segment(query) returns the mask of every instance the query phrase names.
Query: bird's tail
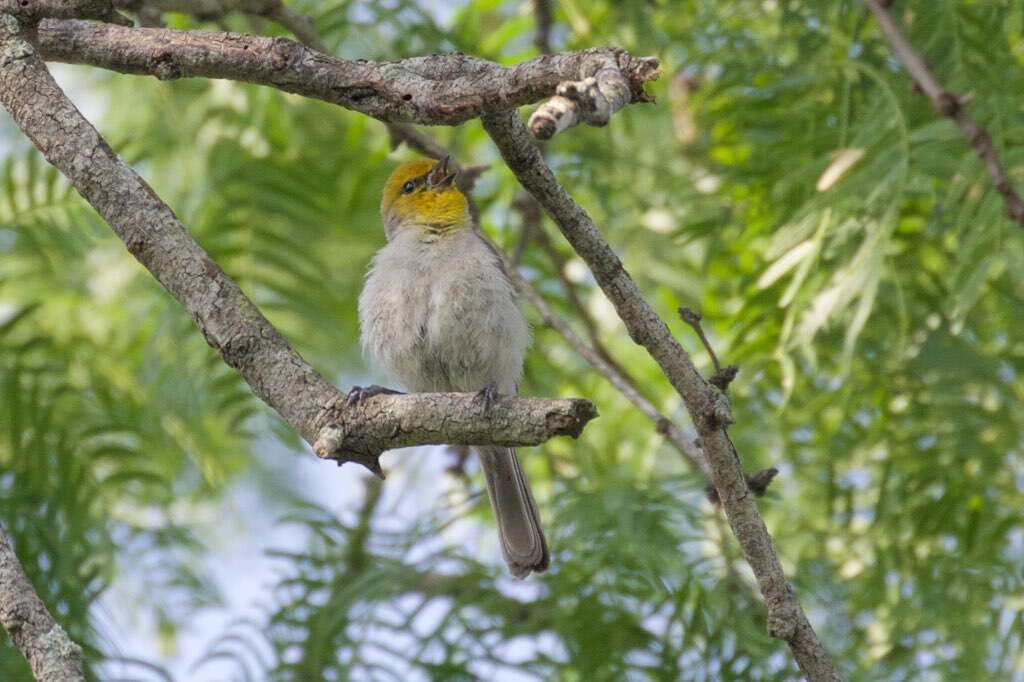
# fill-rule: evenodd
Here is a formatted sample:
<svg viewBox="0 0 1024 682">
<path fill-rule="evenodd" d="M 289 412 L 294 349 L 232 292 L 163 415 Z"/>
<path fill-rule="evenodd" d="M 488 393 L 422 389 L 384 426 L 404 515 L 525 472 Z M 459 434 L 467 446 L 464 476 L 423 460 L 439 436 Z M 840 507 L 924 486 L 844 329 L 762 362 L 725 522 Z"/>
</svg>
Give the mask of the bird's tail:
<svg viewBox="0 0 1024 682">
<path fill-rule="evenodd" d="M 540 525 L 539 514 L 527 481 L 514 450 L 506 447 L 477 447 L 477 451 L 485 476 L 489 495 L 496 519 L 503 556 L 512 574 L 518 578 L 524 578 L 532 572 L 543 572 L 549 566 L 549 553 L 545 537 Z"/>
</svg>

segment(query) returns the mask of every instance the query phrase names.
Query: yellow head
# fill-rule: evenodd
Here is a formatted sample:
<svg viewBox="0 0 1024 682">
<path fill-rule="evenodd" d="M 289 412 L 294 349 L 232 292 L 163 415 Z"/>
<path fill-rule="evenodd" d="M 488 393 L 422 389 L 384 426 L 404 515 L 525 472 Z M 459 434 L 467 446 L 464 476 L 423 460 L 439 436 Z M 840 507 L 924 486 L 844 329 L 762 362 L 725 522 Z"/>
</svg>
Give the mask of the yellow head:
<svg viewBox="0 0 1024 682">
<path fill-rule="evenodd" d="M 405 227 L 413 227 L 430 234 L 440 235 L 452 230 L 469 226 L 470 222 L 467 199 L 455 185 L 456 172 L 448 171 L 448 157 L 439 162 L 429 159 L 421 159 L 408 162 L 397 168 L 392 174 L 385 185 L 381 205 L 381 213 L 389 238 Z"/>
</svg>

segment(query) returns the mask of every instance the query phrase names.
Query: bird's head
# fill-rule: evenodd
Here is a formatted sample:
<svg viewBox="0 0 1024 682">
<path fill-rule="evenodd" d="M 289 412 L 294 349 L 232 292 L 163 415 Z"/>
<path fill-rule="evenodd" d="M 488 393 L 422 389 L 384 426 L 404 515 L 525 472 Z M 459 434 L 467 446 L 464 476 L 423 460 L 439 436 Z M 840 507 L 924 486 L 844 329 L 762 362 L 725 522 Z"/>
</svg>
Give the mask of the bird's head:
<svg viewBox="0 0 1024 682">
<path fill-rule="evenodd" d="M 381 204 L 381 213 L 389 238 L 404 228 L 420 229 L 427 233 L 440 234 L 469 225 L 470 221 L 467 198 L 455 185 L 456 172 L 448 169 L 448 157 L 442 160 L 421 159 L 408 162 L 398 167 L 386 181 Z"/>
</svg>

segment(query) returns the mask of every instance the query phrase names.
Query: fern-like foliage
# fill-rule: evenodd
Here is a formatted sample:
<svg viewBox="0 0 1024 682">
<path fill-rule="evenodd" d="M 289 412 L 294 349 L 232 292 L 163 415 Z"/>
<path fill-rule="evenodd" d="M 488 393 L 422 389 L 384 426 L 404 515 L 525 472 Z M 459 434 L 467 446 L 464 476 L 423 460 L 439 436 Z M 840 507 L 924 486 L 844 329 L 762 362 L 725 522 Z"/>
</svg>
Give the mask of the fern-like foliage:
<svg viewBox="0 0 1024 682">
<path fill-rule="evenodd" d="M 679 305 L 700 309 L 717 355 L 742 367 L 730 390 L 737 421 L 730 433 L 748 470 L 777 465 L 780 475 L 759 503 L 793 586 L 845 677 L 854 680 L 1015 679 L 1023 653 L 1021 484 L 1024 241 L 963 134 L 917 93 L 861 0 L 597 1 L 556 3 L 552 43 L 568 51 L 605 43 L 661 58 L 664 76 L 650 87 L 658 104 L 630 106 L 604 128 L 577 127 L 547 144 L 544 152 L 559 178 L 592 215 L 648 297 L 705 370 L 711 361 L 674 314 Z M 237 679 L 694 679 L 799 679 L 786 648 L 764 635 L 763 606 L 720 512 L 701 493 L 704 483 L 639 413 L 530 312 L 536 324 L 522 391 L 539 395 L 590 397 L 602 412 L 578 441 L 556 440 L 521 454 L 541 506 L 554 553 L 551 573 L 523 584 L 507 580 L 485 541 L 494 535 L 485 503 L 445 506 L 427 498 L 418 523 L 393 519 L 386 498 L 359 513 L 318 498 L 294 503 L 286 522 L 299 540 L 273 554 L 279 576 L 257 619 L 237 619 L 211 646 L 192 675 L 207 680 L 216 661 L 232 663 Z M 0 155 L 0 516 L 45 600 L 89 652 L 96 676 L 161 677 L 143 663 L 115 669 L 117 635 L 99 625 L 97 597 L 119 579 L 137 587 L 139 609 L 172 626 L 216 599 L 194 560 L 208 555 L 192 512 L 260 473 L 260 456 L 298 442 L 207 348 L 189 320 L 60 178 L 20 141 Z M 347 385 L 370 374 L 357 349 L 356 299 L 368 260 L 384 241 L 377 214 L 380 184 L 407 149 L 391 150 L 384 125 L 334 107 L 243 84 L 195 79 L 171 82 L 77 70 L 104 109 L 97 123 L 114 148 L 135 164 L 203 245 L 319 370 Z M 970 97 L 971 114 L 988 129 L 1016 187 L 1022 188 L 1022 8 L 1014 2 L 896 0 L 891 11 L 944 85 Z M 532 3 L 473 0 L 463 3 L 295 1 L 290 9 L 310 16 L 326 47 L 341 57 L 384 59 L 457 50 L 509 64 L 534 56 Z M 534 236 L 524 244 L 522 271 L 576 330 L 595 335 L 657 408 L 686 428 L 686 412 L 652 361 L 631 341 L 579 259 L 546 222 L 550 250 Z M 522 236 L 518 186 L 476 122 L 431 132 L 464 162 L 493 164 L 475 192 L 486 232 L 511 251 Z M 286 36 L 285 28 L 265 18 L 233 13 L 222 21 L 232 29 Z M 25 679 L 23 663 L 4 648 L 0 678 Z M 216 28 L 213 22 L 169 13 L 172 27 Z M 10 122 L 0 118 L 0 140 L 13 140 Z M 282 496 L 276 479 L 259 494 Z"/>
</svg>

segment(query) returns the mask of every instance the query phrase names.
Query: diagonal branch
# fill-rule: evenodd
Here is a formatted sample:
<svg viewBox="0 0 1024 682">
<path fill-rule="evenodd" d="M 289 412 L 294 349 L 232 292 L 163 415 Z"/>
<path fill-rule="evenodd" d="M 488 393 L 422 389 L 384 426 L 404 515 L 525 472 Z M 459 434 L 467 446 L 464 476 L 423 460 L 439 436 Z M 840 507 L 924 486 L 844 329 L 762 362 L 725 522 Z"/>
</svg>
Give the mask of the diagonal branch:
<svg viewBox="0 0 1024 682">
<path fill-rule="evenodd" d="M 589 401 L 506 398 L 484 415 L 472 394 L 426 394 L 406 396 L 379 396 L 354 407 L 345 406 L 345 397 L 308 365 L 196 242 L 168 206 L 164 204 L 140 176 L 117 155 L 60 90 L 31 45 L 22 37 L 20 21 L 9 15 L 0 15 L 0 101 L 48 161 L 60 170 L 115 231 L 130 251 L 189 312 L 209 344 L 247 381 L 254 393 L 279 413 L 323 458 L 359 462 L 379 473 L 378 455 L 388 448 L 432 443 L 521 445 L 536 444 L 558 434 L 576 435 L 596 412 Z"/>
<path fill-rule="evenodd" d="M 680 452 L 683 457 L 696 471 L 700 471 L 710 478 L 710 473 L 704 456 L 700 449 L 676 424 L 659 412 L 656 406 L 637 390 L 631 378 L 623 373 L 596 349 L 584 340 L 562 319 L 555 312 L 536 289 L 511 265 L 506 264 L 506 268 L 517 289 L 539 312 L 547 325 L 559 333 L 572 348 L 589 364 L 604 377 L 630 402 L 655 423 L 656 429 Z"/>
<path fill-rule="evenodd" d="M 14 552 L 4 531 L 0 527 L 0 623 L 28 662 L 34 678 L 39 682 L 84 682 L 81 648 L 75 643 L 52 617 L 24 572 Z"/>
<path fill-rule="evenodd" d="M 910 43 L 882 2 L 878 0 L 864 0 L 875 17 L 885 36 L 915 83 L 931 102 L 937 113 L 954 121 L 982 161 L 1004 203 L 1007 216 L 1024 226 L 1024 203 L 1009 177 L 992 140 L 986 129 L 976 122 L 967 111 L 967 98 L 955 94 L 945 89 L 936 79 L 921 56 Z"/>
<path fill-rule="evenodd" d="M 522 184 L 551 216 L 571 245 L 590 267 L 598 283 L 615 307 L 631 338 L 649 352 L 682 398 L 698 431 L 701 447 L 707 456 L 713 481 L 732 528 L 756 577 L 767 607 L 769 634 L 787 641 L 800 668 L 811 682 L 840 680 L 828 654 L 818 639 L 784 574 L 782 566 L 747 483 L 739 458 L 726 432 L 732 421 L 731 409 L 723 393 L 704 380 L 665 323 L 644 298 L 639 288 L 590 217 L 572 198 L 554 177 L 515 110 L 507 110 L 499 113 L 487 113 L 482 117 L 485 128 L 495 142 L 507 164 Z"/>
<path fill-rule="evenodd" d="M 124 27 L 73 20 L 44 20 L 38 27 L 38 47 L 46 60 L 98 66 L 120 72 L 153 75 L 164 80 L 191 77 L 222 78 L 272 86 L 288 92 L 328 101 L 386 122 L 454 125 L 505 106 L 533 103 L 551 95 L 562 82 L 586 79 L 598 73 L 602 82 L 611 78 L 611 64 L 616 64 L 634 97 L 641 97 L 644 82 L 651 77 L 652 58 L 638 59 L 617 48 L 595 48 L 573 53 L 541 56 L 510 67 L 461 54 L 436 55 L 389 62 L 338 59 L 285 39 L 206 31 Z"/>
</svg>

